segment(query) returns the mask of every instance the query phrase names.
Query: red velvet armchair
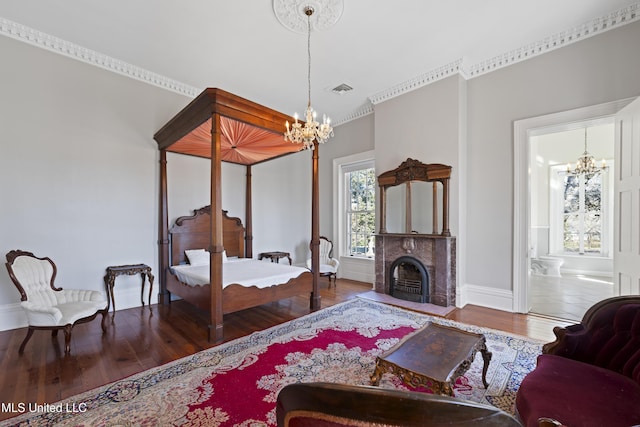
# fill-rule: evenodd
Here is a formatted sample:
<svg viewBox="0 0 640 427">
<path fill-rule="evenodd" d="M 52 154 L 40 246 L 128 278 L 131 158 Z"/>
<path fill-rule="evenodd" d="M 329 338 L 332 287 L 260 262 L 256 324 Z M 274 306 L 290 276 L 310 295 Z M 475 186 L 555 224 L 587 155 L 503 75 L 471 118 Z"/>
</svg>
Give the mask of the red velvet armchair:
<svg viewBox="0 0 640 427">
<path fill-rule="evenodd" d="M 580 323 L 566 328 L 553 328 L 557 339 L 543 347 L 543 354 L 538 357 L 537 367 L 523 379 L 517 394 L 516 407 L 522 422 L 528 427 L 539 426 L 541 418 L 550 418 L 570 427 L 605 426 L 609 427 L 622 426 L 627 427 L 640 424 L 640 295 L 609 298 L 600 302 L 588 310 Z"/>
</svg>

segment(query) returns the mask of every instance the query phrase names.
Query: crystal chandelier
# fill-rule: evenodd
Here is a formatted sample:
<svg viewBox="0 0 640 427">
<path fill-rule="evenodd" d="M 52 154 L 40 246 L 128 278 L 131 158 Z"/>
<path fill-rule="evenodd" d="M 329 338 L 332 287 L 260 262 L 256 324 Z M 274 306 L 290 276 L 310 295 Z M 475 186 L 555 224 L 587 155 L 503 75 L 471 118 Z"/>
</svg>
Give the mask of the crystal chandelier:
<svg viewBox="0 0 640 427">
<path fill-rule="evenodd" d="M 596 175 L 601 172 L 606 170 L 608 167 L 604 158 L 602 161 L 601 166 L 597 167 L 594 157 L 588 152 L 587 147 L 587 128 L 585 128 L 584 149 L 583 154 L 579 157 L 573 170 L 571 168 L 571 163 L 567 164 L 567 173 L 575 175 L 585 175 L 589 177 Z"/>
<path fill-rule="evenodd" d="M 288 121 L 286 123 L 286 131 L 284 134 L 285 141 L 290 141 L 293 143 L 300 143 L 304 144 L 304 149 L 314 149 L 313 141 L 316 140 L 322 144 L 334 135 L 333 130 L 330 124 L 330 118 L 324 115 L 322 124 L 316 121 L 317 112 L 311 106 L 311 17 L 315 10 L 310 6 L 306 6 L 303 11 L 307 17 L 308 41 L 308 103 L 305 114 L 305 120 L 304 124 L 299 122 L 297 112 L 294 116 L 295 122 L 290 125 Z"/>
</svg>

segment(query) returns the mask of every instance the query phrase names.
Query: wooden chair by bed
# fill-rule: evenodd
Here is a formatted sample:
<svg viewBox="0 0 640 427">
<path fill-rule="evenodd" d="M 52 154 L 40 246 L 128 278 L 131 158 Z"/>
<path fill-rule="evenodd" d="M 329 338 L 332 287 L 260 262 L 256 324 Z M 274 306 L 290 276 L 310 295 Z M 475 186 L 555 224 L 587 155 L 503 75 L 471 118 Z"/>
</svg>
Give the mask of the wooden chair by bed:
<svg viewBox="0 0 640 427">
<path fill-rule="evenodd" d="M 246 214 L 245 257 L 253 257 L 252 243 L 251 166 L 271 159 L 301 151 L 303 146 L 285 141 L 283 135 L 285 121 L 294 122 L 294 118 L 217 88 L 207 88 L 154 135 L 160 151 L 159 246 L 160 269 L 159 274 L 160 288 L 159 303 L 168 305 L 172 286 L 170 269 L 170 244 L 167 189 L 167 151 L 211 159 L 211 198 L 209 220 L 198 221 L 198 225 L 208 237 L 201 247 L 210 251 L 210 279 L 209 302 L 201 302 L 210 311 L 209 338 L 218 341 L 223 340 L 223 314 L 269 301 L 280 296 L 279 291 L 265 296 L 264 290 L 250 295 L 236 295 L 234 299 L 242 299 L 243 303 L 229 302 L 228 293 L 222 289 L 222 259 L 225 248 L 222 205 L 221 168 L 222 161 L 229 162 L 246 166 Z M 312 155 L 312 178 L 311 237 L 312 265 L 310 299 L 310 310 L 320 309 L 321 301 L 318 290 L 319 274 L 319 179 L 318 144 L 315 140 Z"/>
</svg>

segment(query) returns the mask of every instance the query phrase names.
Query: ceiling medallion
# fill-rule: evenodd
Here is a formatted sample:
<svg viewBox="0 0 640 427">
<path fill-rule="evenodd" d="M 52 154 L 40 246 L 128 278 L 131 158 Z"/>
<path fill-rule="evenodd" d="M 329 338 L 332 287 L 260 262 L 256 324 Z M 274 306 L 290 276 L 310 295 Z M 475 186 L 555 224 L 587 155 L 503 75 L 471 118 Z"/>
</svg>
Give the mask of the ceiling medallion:
<svg viewBox="0 0 640 427">
<path fill-rule="evenodd" d="M 340 18 L 343 12 L 343 0 L 273 0 L 273 7 L 275 15 L 281 24 L 288 29 L 297 33 L 306 34 L 308 30 L 308 24 L 305 9 L 311 8 L 314 12 L 311 18 L 311 31 L 321 31 L 332 27 Z"/>
</svg>

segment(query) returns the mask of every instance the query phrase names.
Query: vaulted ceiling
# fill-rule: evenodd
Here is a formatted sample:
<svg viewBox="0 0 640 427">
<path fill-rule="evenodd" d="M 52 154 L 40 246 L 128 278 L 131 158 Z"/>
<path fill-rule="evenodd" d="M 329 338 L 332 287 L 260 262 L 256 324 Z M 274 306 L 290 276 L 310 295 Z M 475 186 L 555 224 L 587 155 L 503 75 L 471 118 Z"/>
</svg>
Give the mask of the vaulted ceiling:
<svg viewBox="0 0 640 427">
<path fill-rule="evenodd" d="M 193 97 L 207 87 L 217 87 L 288 114 L 303 113 L 307 103 L 307 35 L 284 27 L 274 12 L 274 5 L 296 9 L 308 4 L 321 11 L 323 7 L 339 7 L 341 0 L 107 0 L 1 0 L 0 5 L 0 34 L 40 46 Z M 383 1 L 379 0 L 345 0 L 337 24 L 311 33 L 311 61 L 312 105 L 321 113 L 327 113 L 339 124 L 369 113 L 377 103 L 458 72 L 471 78 L 639 19 L 640 2 L 627 0 L 450 0 L 446 1 L 420 0 Z M 354 89 L 343 94 L 336 94 L 330 90 L 343 83 Z"/>
</svg>

